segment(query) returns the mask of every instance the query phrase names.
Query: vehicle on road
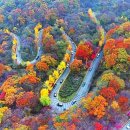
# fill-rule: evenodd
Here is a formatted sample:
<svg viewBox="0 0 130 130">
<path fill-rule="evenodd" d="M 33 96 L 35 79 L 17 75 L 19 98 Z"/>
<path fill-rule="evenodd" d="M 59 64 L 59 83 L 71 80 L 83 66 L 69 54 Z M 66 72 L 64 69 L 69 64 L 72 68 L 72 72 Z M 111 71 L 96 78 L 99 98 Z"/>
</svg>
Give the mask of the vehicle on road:
<svg viewBox="0 0 130 130">
<path fill-rule="evenodd" d="M 68 63 L 66 67 L 67 67 L 68 69 L 69 65 Z"/>
<path fill-rule="evenodd" d="M 72 101 L 71 105 L 73 105 L 78 101 L 75 100 L 73 101 Z"/>
<path fill-rule="evenodd" d="M 90 67 L 89 70 L 90 72 L 92 69 L 92 67 Z"/>
<path fill-rule="evenodd" d="M 55 83 L 53 87 L 56 87 L 57 83 Z"/>
<path fill-rule="evenodd" d="M 130 124 L 128 124 L 127 126 L 126 124 L 126 128 L 129 130 L 130 130 Z"/>
<path fill-rule="evenodd" d="M 57 103 L 57 106 L 62 107 L 64 105 L 61 103 Z"/>
<path fill-rule="evenodd" d="M 82 87 L 84 87 L 86 83 L 84 82 L 83 81 Z"/>
<path fill-rule="evenodd" d="M 36 59 L 37 61 L 39 58 L 39 56 L 37 56 Z"/>
<path fill-rule="evenodd" d="M 63 82 L 63 78 L 60 82 L 61 84 Z"/>
<path fill-rule="evenodd" d="M 71 52 L 72 56 L 74 53 L 72 50 Z"/>
<path fill-rule="evenodd" d="M 54 97 L 57 97 L 57 93 L 54 93 Z"/>
<path fill-rule="evenodd" d="M 99 52 L 96 57 L 98 58 L 100 56 Z"/>
</svg>

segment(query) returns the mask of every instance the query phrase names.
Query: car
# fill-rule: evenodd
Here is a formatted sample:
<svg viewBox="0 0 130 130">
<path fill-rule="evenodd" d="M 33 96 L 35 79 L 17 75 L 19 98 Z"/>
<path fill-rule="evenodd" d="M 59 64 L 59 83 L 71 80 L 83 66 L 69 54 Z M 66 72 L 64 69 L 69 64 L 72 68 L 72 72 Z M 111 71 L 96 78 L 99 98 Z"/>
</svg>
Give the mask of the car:
<svg viewBox="0 0 130 130">
<path fill-rule="evenodd" d="M 129 124 L 125 126 L 127 127 L 126 128 L 129 130 L 130 128 L 130 124 Z"/>
<path fill-rule="evenodd" d="M 54 88 L 57 84 L 56 82 L 54 85 Z"/>
<path fill-rule="evenodd" d="M 96 57 L 98 58 L 100 56 L 99 52 Z"/>
<path fill-rule="evenodd" d="M 68 69 L 69 65 L 68 63 L 66 67 L 67 67 Z"/>
<path fill-rule="evenodd" d="M 57 97 L 57 95 L 58 94 L 54 93 L 54 97 Z"/>
<path fill-rule="evenodd" d="M 71 52 L 72 56 L 74 53 L 72 50 Z"/>
<path fill-rule="evenodd" d="M 39 56 L 37 56 L 36 59 L 37 61 L 39 58 Z"/>
<path fill-rule="evenodd" d="M 73 105 L 78 101 L 75 100 L 73 101 L 72 101 L 71 105 Z"/>
<path fill-rule="evenodd" d="M 61 103 L 57 103 L 57 106 L 62 107 L 64 105 Z"/>
<path fill-rule="evenodd" d="M 60 82 L 61 84 L 63 82 L 63 78 Z"/>
<path fill-rule="evenodd" d="M 74 51 L 76 52 L 76 48 Z"/>
<path fill-rule="evenodd" d="M 82 87 L 84 87 L 86 83 L 84 82 L 83 81 Z"/>
<path fill-rule="evenodd" d="M 92 67 L 90 67 L 89 70 L 90 72 L 92 69 Z"/>
</svg>

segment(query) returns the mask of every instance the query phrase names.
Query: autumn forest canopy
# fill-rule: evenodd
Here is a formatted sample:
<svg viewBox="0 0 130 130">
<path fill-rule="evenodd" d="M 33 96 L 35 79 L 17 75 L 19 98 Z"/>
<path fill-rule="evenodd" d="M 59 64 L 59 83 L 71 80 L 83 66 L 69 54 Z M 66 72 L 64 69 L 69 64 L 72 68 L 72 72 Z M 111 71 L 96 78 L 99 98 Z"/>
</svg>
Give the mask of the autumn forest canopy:
<svg viewBox="0 0 130 130">
<path fill-rule="evenodd" d="M 108 0 L 48 0 L 1 0 L 0 3 L 0 130 L 81 130 L 117 130 L 122 129 L 130 117 L 130 12 L 130 0 L 116 0 L 112 1 Z"/>
</svg>

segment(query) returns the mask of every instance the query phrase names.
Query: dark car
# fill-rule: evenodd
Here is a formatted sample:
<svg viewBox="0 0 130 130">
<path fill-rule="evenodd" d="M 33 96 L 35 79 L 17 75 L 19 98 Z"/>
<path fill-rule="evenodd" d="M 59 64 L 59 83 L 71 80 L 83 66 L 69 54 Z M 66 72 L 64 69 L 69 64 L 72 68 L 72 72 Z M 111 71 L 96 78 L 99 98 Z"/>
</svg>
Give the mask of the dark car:
<svg viewBox="0 0 130 130">
<path fill-rule="evenodd" d="M 63 78 L 60 82 L 61 84 L 63 82 Z"/>
<path fill-rule="evenodd" d="M 54 87 L 56 87 L 57 83 L 56 84 L 55 82 Z"/>
<path fill-rule="evenodd" d="M 57 103 L 57 106 L 62 107 L 64 105 L 61 103 Z"/>
<path fill-rule="evenodd" d="M 83 81 L 82 87 L 84 87 L 86 83 L 84 82 Z"/>
<path fill-rule="evenodd" d="M 76 101 L 77 100 L 72 101 L 71 105 L 72 104 L 73 106 L 76 102 Z"/>
<path fill-rule="evenodd" d="M 39 56 L 37 56 L 36 59 L 37 61 L 39 58 Z"/>
</svg>

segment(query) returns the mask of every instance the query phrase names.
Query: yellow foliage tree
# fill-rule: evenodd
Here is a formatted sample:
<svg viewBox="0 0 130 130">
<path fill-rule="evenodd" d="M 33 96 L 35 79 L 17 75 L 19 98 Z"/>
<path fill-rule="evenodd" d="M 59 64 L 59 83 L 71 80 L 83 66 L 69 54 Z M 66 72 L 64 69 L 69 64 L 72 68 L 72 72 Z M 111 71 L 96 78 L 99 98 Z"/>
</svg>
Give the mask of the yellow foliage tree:
<svg viewBox="0 0 130 130">
<path fill-rule="evenodd" d="M 48 96 L 49 94 L 49 93 L 48 89 L 42 89 L 40 93 L 42 97 L 43 96 Z"/>
<path fill-rule="evenodd" d="M 57 80 L 59 78 L 59 74 L 57 70 L 56 69 L 53 73 L 54 78 Z"/>
<path fill-rule="evenodd" d="M 52 84 L 56 81 L 55 80 L 53 76 L 51 75 L 49 75 L 49 83 Z"/>
<path fill-rule="evenodd" d="M 58 66 L 58 70 L 61 71 L 65 69 L 66 65 L 67 64 L 63 61 L 61 61 L 61 62 Z"/>
</svg>

